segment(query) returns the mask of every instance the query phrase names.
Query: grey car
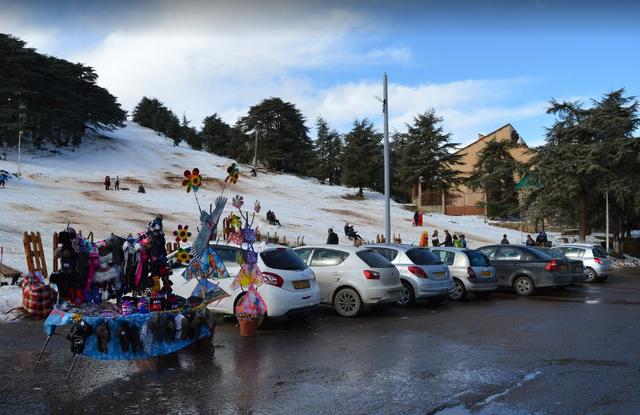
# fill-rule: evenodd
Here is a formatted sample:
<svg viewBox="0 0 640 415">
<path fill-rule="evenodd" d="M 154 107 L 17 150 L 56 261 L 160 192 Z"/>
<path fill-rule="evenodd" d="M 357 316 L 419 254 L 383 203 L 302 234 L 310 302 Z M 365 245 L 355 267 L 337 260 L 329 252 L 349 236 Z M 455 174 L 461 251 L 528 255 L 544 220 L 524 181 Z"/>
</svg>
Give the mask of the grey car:
<svg viewBox="0 0 640 415">
<path fill-rule="evenodd" d="M 385 257 L 399 270 L 402 287 L 401 297 L 397 303 L 401 306 L 408 306 L 414 303 L 418 299 L 426 299 L 431 305 L 437 305 L 446 299 L 454 288 L 454 284 L 448 267 L 439 260 L 429 249 L 403 244 L 371 244 L 366 246 Z"/>
<path fill-rule="evenodd" d="M 504 244 L 506 245 L 493 245 L 482 247 L 477 250 L 488 256 L 496 270 L 499 287 L 513 288 L 518 295 L 527 296 L 532 295 L 537 288 L 547 287 L 566 286 L 573 283 L 573 274 L 571 273 L 569 261 L 564 259 L 555 259 L 542 249 L 534 247 Z"/>
<path fill-rule="evenodd" d="M 495 270 L 487 256 L 478 251 L 464 248 L 442 247 L 430 249 L 448 266 L 454 282 L 455 286 L 448 298 L 455 301 L 463 300 L 467 297 L 467 293 L 471 292 L 481 297 L 485 297 L 497 289 L 498 283 Z"/>
<path fill-rule="evenodd" d="M 609 274 L 613 271 L 613 264 L 606 252 L 601 246 L 589 244 L 566 244 L 554 247 L 569 259 L 581 260 L 584 264 L 586 277 L 585 282 L 591 282 L 607 279 Z"/>
</svg>

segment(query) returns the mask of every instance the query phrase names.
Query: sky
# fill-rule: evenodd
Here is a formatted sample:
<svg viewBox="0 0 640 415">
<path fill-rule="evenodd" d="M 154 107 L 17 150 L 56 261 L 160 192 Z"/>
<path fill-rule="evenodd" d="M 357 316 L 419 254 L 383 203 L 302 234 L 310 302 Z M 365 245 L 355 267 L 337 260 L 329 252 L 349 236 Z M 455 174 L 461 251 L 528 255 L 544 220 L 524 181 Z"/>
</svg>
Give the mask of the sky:
<svg viewBox="0 0 640 415">
<path fill-rule="evenodd" d="M 432 108 L 444 119 L 443 126 L 455 142 L 465 144 L 510 122 L 530 146 L 543 144 L 546 130 L 555 119 L 545 111 L 550 99 L 583 101 L 586 105 L 603 94 L 624 87 L 629 95 L 640 96 L 640 2 L 626 1 L 495 0 L 473 1 L 235 1 L 231 2 L 151 0 L 141 1 L 20 1 L 0 0 L 0 32 L 18 36 L 38 51 L 94 67 L 99 75 L 98 83 L 117 97 L 125 110 L 131 111 L 142 96 L 156 97 L 180 116 L 184 113 L 197 128 L 205 116 L 217 113 L 230 124 L 264 98 L 278 97 L 297 105 L 306 118 L 311 136 L 315 136 L 314 121 L 321 116 L 336 130 L 347 133 L 355 119 L 369 118 L 382 131 L 383 121 L 381 102 L 383 73 L 389 74 L 389 122 L 391 132 L 403 132 L 415 116 Z"/>
</svg>

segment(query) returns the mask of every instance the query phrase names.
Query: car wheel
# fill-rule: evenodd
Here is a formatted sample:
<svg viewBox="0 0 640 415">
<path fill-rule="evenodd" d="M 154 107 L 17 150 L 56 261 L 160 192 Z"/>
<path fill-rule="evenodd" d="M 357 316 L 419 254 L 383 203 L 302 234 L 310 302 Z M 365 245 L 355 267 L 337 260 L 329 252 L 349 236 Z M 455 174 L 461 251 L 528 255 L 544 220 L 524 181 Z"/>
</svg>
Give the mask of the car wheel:
<svg viewBox="0 0 640 415">
<path fill-rule="evenodd" d="M 513 286 L 517 294 L 523 296 L 530 296 L 534 290 L 534 286 L 533 282 L 530 278 L 525 276 L 520 276 L 522 277 L 517 277 L 514 281 Z"/>
<path fill-rule="evenodd" d="M 594 269 L 590 268 L 586 268 L 586 277 L 585 282 L 591 283 L 596 282 L 597 278 L 598 278 L 597 274 Z"/>
<path fill-rule="evenodd" d="M 454 278 L 454 287 L 449 295 L 449 299 L 455 301 L 461 301 L 465 299 L 466 295 L 466 290 L 464 286 L 463 282 L 456 278 Z"/>
<path fill-rule="evenodd" d="M 415 296 L 413 288 L 409 282 L 403 280 L 401 281 L 402 285 L 401 294 L 400 298 L 397 302 L 398 306 L 406 307 L 415 304 Z"/>
<path fill-rule="evenodd" d="M 362 306 L 362 302 L 358 294 L 354 289 L 350 288 L 342 288 L 335 294 L 333 303 L 334 307 L 338 313 L 342 316 L 349 317 L 353 317 L 359 314 L 361 310 Z"/>
</svg>

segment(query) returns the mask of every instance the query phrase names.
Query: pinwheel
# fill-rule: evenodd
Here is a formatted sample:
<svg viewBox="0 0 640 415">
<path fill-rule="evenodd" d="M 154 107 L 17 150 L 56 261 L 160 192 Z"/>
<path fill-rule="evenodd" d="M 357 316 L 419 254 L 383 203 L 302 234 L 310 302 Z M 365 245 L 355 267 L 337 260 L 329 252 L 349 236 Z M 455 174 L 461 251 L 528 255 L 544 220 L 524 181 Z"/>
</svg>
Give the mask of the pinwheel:
<svg viewBox="0 0 640 415">
<path fill-rule="evenodd" d="M 239 176 L 239 170 L 235 163 L 233 163 L 227 169 L 228 176 L 225 178 L 225 182 L 230 182 L 228 183 L 236 184 L 238 180 Z"/>
<path fill-rule="evenodd" d="M 185 169 L 184 174 L 185 179 L 182 182 L 182 186 L 185 186 L 188 194 L 193 188 L 194 193 L 198 191 L 203 182 L 203 179 L 200 173 L 198 168 L 195 168 L 191 171 Z"/>
<path fill-rule="evenodd" d="M 176 254 L 176 261 L 181 264 L 185 263 L 189 263 L 191 259 L 191 257 L 190 252 L 183 248 L 179 248 Z"/>
<path fill-rule="evenodd" d="M 241 209 L 244 204 L 244 200 L 242 196 L 238 195 L 236 195 L 232 200 L 232 206 L 238 209 Z"/>
<path fill-rule="evenodd" d="M 261 206 L 259 201 L 257 199 L 254 203 L 254 211 L 255 213 L 259 213 L 261 209 Z"/>
<path fill-rule="evenodd" d="M 173 234 L 176 238 L 175 239 L 176 242 L 187 242 L 188 238 L 192 235 L 188 230 L 188 225 L 182 226 L 184 225 L 178 225 L 178 229 L 177 230 L 173 232 Z"/>
</svg>

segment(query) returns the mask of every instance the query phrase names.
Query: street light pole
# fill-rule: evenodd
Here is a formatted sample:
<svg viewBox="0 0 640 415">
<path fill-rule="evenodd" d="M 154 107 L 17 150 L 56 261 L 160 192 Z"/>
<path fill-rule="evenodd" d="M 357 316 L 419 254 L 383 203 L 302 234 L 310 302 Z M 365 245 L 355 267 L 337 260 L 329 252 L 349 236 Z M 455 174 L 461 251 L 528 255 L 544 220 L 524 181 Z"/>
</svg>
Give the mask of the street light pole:
<svg viewBox="0 0 640 415">
<path fill-rule="evenodd" d="M 17 161 L 18 165 L 18 177 L 21 177 L 21 143 L 23 132 L 22 130 L 19 131 L 18 144 L 18 157 Z"/>
<path fill-rule="evenodd" d="M 609 246 L 610 248 L 609 241 L 609 193 L 607 189 L 606 196 L 606 249 L 607 255 L 609 252 Z"/>
<path fill-rule="evenodd" d="M 384 74 L 383 101 L 384 123 L 384 180 L 385 202 L 385 239 L 386 243 L 391 243 L 390 204 L 390 179 L 389 142 L 388 119 L 388 81 L 386 71 Z"/>
</svg>

